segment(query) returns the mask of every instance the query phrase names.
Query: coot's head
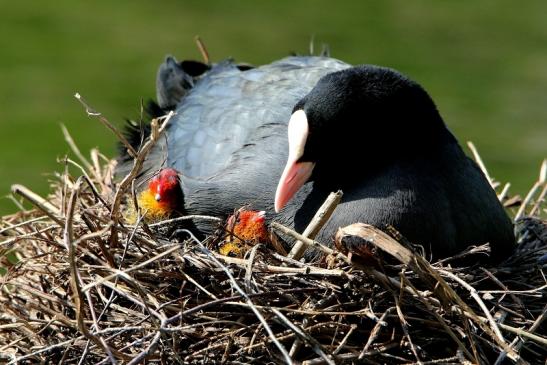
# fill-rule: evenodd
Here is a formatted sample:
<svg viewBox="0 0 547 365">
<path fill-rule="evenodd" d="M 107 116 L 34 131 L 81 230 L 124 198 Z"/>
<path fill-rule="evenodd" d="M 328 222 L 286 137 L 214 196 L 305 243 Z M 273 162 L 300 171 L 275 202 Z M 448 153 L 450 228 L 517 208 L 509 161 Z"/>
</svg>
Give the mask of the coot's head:
<svg viewBox="0 0 547 365">
<path fill-rule="evenodd" d="M 423 153 L 434 153 L 433 149 L 453 138 L 446 128 L 432 100 L 427 93 L 420 85 L 397 72 L 388 68 L 366 65 L 351 68 L 326 75 L 317 84 L 295 107 L 288 125 L 289 157 L 276 191 L 275 210 L 280 211 L 304 183 L 311 179 L 344 179 L 343 175 L 351 177 L 363 172 L 359 170 L 373 171 L 401 159 L 408 159 Z"/>
</svg>

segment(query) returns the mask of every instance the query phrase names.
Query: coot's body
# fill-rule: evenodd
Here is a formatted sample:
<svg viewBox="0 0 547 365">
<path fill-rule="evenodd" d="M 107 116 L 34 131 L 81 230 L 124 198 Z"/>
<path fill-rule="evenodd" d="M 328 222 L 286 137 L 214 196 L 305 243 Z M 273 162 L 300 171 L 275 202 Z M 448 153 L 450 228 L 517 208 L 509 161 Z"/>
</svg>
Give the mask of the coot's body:
<svg viewBox="0 0 547 365">
<path fill-rule="evenodd" d="M 206 214 L 225 217 L 244 204 L 267 212 L 267 217 L 302 231 L 328 194 L 341 188 L 344 192 L 343 200 L 317 238 L 330 244 L 336 228 L 359 221 L 381 227 L 393 225 L 410 240 L 431 250 L 436 257 L 451 255 L 470 245 L 490 242 L 496 258 L 508 254 L 514 242 L 511 223 L 481 171 L 463 152 L 453 135 L 449 132 L 428 95 L 419 85 L 392 70 L 371 66 L 352 67 L 329 57 L 290 57 L 265 66 L 243 70 L 227 60 L 196 77 L 176 107 L 176 115 L 167 131 L 167 137 L 159 143 L 147 161 L 145 169 L 153 170 L 165 165 L 177 169 L 181 174 L 185 214 Z M 276 188 L 286 162 L 300 166 L 311 164 L 309 174 L 284 198 L 278 198 L 281 190 Z M 292 116 L 302 113 L 306 129 L 294 160 L 287 141 L 287 125 Z M 212 228 L 196 221 L 197 227 L 205 233 Z M 274 211 L 274 196 L 280 209 L 279 214 Z M 281 181 L 292 180 L 284 172 Z"/>
</svg>

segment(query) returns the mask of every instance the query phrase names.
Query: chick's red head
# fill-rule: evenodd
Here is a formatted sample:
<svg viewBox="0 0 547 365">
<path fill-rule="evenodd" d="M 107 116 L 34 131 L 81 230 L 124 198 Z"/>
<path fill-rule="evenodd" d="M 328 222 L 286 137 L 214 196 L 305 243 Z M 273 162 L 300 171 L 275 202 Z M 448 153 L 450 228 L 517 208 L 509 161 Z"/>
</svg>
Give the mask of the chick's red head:
<svg viewBox="0 0 547 365">
<path fill-rule="evenodd" d="M 240 209 L 236 214 L 231 216 L 228 221 L 228 226 L 232 228 L 234 235 L 246 241 L 257 242 L 268 242 L 269 236 L 266 225 L 265 212 L 263 211 L 256 211 Z"/>
<path fill-rule="evenodd" d="M 182 213 L 184 201 L 183 194 L 180 183 L 180 179 L 177 171 L 171 168 L 166 168 L 158 172 L 148 183 L 148 187 L 140 192 L 137 196 L 137 202 L 141 212 L 144 216 L 145 221 L 149 223 L 164 220 Z M 129 223 L 135 224 L 138 219 L 138 213 L 133 204 L 129 204 L 124 216 Z"/>
<path fill-rule="evenodd" d="M 161 170 L 158 174 L 151 179 L 149 183 L 149 191 L 154 197 L 154 198 L 158 203 L 171 205 L 176 199 L 180 193 L 180 180 L 177 171 L 171 168 L 166 168 Z"/>
</svg>

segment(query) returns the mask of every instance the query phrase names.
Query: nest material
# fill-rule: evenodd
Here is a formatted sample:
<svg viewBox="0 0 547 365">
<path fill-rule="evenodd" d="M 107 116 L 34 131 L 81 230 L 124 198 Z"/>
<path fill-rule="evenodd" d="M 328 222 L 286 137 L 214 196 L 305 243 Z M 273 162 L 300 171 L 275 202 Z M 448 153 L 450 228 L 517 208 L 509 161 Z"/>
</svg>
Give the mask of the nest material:
<svg viewBox="0 0 547 365">
<path fill-rule="evenodd" d="M 115 165 L 93 150 L 90 164 L 66 136 L 82 162 L 81 166 L 67 159 L 84 176 L 76 179 L 67 172 L 60 174 L 52 189 L 53 195 L 46 201 L 20 187 L 13 188 L 37 207 L 3 218 L 0 228 L 0 258 L 5 269 L 0 286 L 0 361 L 15 364 L 44 362 L 74 364 L 143 363 L 272 363 L 301 362 L 306 364 L 341 363 L 415 363 L 430 364 L 453 363 L 542 363 L 547 356 L 547 341 L 544 322 L 546 314 L 546 281 L 543 270 L 547 251 L 547 223 L 528 214 L 545 214 L 545 171 L 517 212 L 518 248 L 508 260 L 496 267 L 458 267 L 450 260 L 430 263 L 386 234 L 378 245 L 375 267 L 352 261 L 345 255 L 276 225 L 280 229 L 327 253 L 325 260 L 309 263 L 293 260 L 261 245 L 254 246 L 244 259 L 226 257 L 216 253 L 216 236 L 200 241 L 189 231 L 181 241 L 171 240 L 166 234 L 175 223 L 124 225 L 122 218 L 122 197 L 134 179 L 151 145 L 169 119 L 160 127 L 153 125 L 152 137 L 135 156 L 135 169 L 119 184 L 113 183 L 112 174 Z M 380 234 L 370 227 L 361 227 L 368 234 Z M 481 247 L 466 253 L 480 256 Z M 499 197 L 507 201 L 507 189 L 503 189 Z"/>
</svg>

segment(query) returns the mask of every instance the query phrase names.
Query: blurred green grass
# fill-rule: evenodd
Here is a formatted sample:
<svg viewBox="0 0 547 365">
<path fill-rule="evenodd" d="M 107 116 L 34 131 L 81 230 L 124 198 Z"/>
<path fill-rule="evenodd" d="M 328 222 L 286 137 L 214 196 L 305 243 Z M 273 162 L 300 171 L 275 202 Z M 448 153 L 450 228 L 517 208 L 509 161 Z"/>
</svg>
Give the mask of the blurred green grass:
<svg viewBox="0 0 547 365">
<path fill-rule="evenodd" d="M 547 83 L 547 28 L 545 21 L 547 1 L 531 1 L 516 4 L 512 1 L 434 1 L 402 2 L 393 0 L 380 2 L 350 1 L 345 2 L 319 1 L 161 1 L 134 0 L 79 2 L 59 0 L 55 2 L 3 2 L 0 26 L 0 196 L 8 195 L 11 183 L 22 183 L 43 194 L 48 190 L 46 174 L 63 168 L 55 161 L 69 152 L 58 124 L 64 122 L 83 152 L 97 146 L 110 157 L 115 155 L 115 138 L 94 119 L 88 118 L 72 95 L 77 91 L 111 121 L 121 125 L 124 118 L 139 116 L 140 100 L 153 97 L 156 67 L 169 52 L 180 58 L 201 58 L 193 42 L 194 35 L 202 36 L 214 61 L 229 57 L 256 64 L 267 63 L 294 51 L 306 53 L 312 34 L 318 43 L 328 43 L 334 57 L 353 63 L 373 63 L 397 68 L 421 83 L 432 95 L 447 123 L 463 144 L 468 140 L 474 141 L 492 175 L 499 180 L 513 182 L 513 192 L 524 193 L 536 178 L 541 160 L 547 155 L 547 105 L 545 98 Z M 13 203 L 4 197 L 0 202 L 0 214 L 15 211 Z"/>
</svg>

